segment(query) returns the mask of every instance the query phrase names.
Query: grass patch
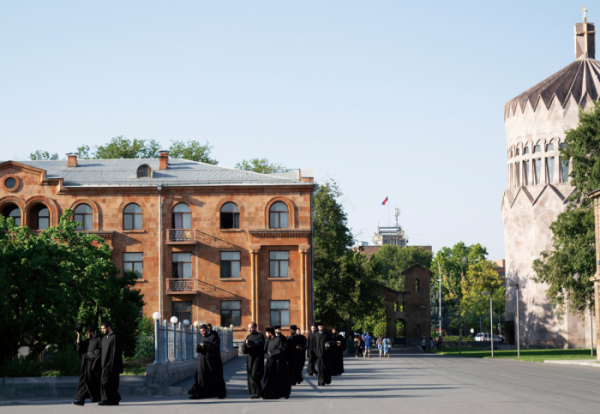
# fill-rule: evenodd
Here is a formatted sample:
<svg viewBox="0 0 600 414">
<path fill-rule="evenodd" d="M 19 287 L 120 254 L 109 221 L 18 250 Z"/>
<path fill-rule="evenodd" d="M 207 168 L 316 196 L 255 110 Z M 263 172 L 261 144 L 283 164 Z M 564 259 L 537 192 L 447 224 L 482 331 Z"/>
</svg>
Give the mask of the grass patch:
<svg viewBox="0 0 600 414">
<path fill-rule="evenodd" d="M 123 371 L 125 371 L 120 375 L 146 375 L 146 365 L 153 363 L 153 359 L 142 359 L 139 361 L 135 360 L 124 361 L 124 367 Z"/>
<path fill-rule="evenodd" d="M 590 349 L 526 349 L 521 351 L 521 356 L 520 360 L 536 362 L 542 362 L 545 360 L 559 360 L 582 359 L 593 359 L 597 356 L 590 356 Z M 464 357 L 483 358 L 491 358 L 491 350 L 474 350 L 471 348 L 463 349 L 460 356 Z M 494 358 L 518 359 L 516 350 L 494 350 Z M 441 355 L 446 355 L 459 356 L 458 347 L 454 348 L 444 348 L 440 351 L 432 352 Z"/>
</svg>

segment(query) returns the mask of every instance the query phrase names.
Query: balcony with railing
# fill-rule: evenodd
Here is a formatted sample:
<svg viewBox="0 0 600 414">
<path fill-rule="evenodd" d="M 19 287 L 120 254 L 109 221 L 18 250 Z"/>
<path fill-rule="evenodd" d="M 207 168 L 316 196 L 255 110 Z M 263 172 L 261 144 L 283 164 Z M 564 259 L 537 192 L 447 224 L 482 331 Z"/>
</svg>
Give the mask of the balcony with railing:
<svg viewBox="0 0 600 414">
<path fill-rule="evenodd" d="M 196 244 L 198 241 L 198 232 L 193 229 L 167 229 L 167 244 L 173 245 L 190 244 Z"/>
<path fill-rule="evenodd" d="M 180 278 L 176 279 L 168 278 L 166 280 L 166 294 L 195 294 L 200 291 L 199 280 L 195 279 L 187 278 Z"/>
</svg>

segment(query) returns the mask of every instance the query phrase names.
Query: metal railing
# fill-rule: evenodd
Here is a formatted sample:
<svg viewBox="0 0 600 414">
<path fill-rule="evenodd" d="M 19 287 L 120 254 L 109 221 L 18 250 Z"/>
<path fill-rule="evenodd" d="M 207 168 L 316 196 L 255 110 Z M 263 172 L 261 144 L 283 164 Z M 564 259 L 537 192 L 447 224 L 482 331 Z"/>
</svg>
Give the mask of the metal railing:
<svg viewBox="0 0 600 414">
<path fill-rule="evenodd" d="M 197 242 L 197 231 L 193 229 L 167 229 L 168 242 Z"/>
<path fill-rule="evenodd" d="M 166 281 L 166 288 L 167 292 L 171 292 L 194 291 L 199 291 L 199 284 L 197 279 L 179 278 L 175 279 L 167 278 Z"/>
<path fill-rule="evenodd" d="M 183 361 L 197 358 L 196 347 L 199 342 L 201 336 L 200 329 L 194 326 L 190 326 L 188 321 L 178 322 L 174 317 L 175 321 L 174 325 L 165 319 L 162 324 L 159 320 L 155 320 L 155 364 Z M 233 350 L 233 327 L 225 328 L 216 326 L 213 330 L 220 336 L 220 352 Z"/>
</svg>

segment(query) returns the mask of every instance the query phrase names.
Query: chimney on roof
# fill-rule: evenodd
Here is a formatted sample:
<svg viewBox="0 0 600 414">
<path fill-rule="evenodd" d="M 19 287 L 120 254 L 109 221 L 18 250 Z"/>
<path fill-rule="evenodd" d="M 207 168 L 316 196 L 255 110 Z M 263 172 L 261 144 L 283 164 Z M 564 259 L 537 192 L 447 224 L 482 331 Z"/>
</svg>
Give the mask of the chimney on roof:
<svg viewBox="0 0 600 414">
<path fill-rule="evenodd" d="M 67 154 L 66 154 L 68 158 L 67 163 L 67 167 L 76 167 L 78 166 L 78 162 L 77 161 L 78 157 L 76 153 L 69 153 Z"/>
<path fill-rule="evenodd" d="M 576 58 L 588 58 L 595 59 L 595 27 L 594 23 L 588 23 L 586 17 L 587 9 L 585 6 L 582 11 L 583 13 L 583 23 L 576 23 L 575 28 L 575 48 Z"/>
<path fill-rule="evenodd" d="M 159 170 L 166 170 L 168 167 L 169 151 L 163 150 L 159 150 Z"/>
</svg>

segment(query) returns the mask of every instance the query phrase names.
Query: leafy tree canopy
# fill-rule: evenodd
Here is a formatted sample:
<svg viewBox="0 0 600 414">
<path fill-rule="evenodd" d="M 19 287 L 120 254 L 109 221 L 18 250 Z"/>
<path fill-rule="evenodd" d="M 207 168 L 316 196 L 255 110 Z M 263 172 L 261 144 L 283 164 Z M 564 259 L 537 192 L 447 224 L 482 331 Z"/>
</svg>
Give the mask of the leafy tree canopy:
<svg viewBox="0 0 600 414">
<path fill-rule="evenodd" d="M 433 259 L 432 270 L 436 275 L 435 279 L 442 278 L 443 291 L 448 293 L 448 299 L 456 299 L 462 302 L 463 294 L 463 283 L 465 280 L 465 276 L 470 267 L 482 261 L 486 260 L 488 254 L 487 249 L 479 244 L 468 246 L 463 242 L 459 242 L 451 248 L 444 247 L 438 251 Z"/>
<path fill-rule="evenodd" d="M 594 215 L 592 201 L 585 196 L 600 187 L 600 102 L 596 101 L 590 110 L 580 110 L 578 127 L 566 133 L 564 148 L 560 149 L 561 161 L 570 159 L 570 183 L 576 188 L 568 199 L 569 205 L 550 226 L 552 233 L 552 249 L 542 252 L 539 259 L 534 261 L 533 268 L 536 274 L 534 278 L 535 282 L 548 284 L 547 296 L 556 313 L 561 316 L 568 310 L 579 314 L 594 309 L 593 283 L 589 280 L 596 271 L 595 260 Z"/>
<path fill-rule="evenodd" d="M 503 286 L 504 281 L 497 272 L 495 263 L 487 260 L 480 260 L 469 266 L 465 279 L 461 284 L 461 290 L 463 294 L 463 299 L 461 309 L 462 316 L 475 316 L 484 315 L 489 312 L 489 296 L 482 293 L 486 292 L 490 292 L 492 296 L 493 311 L 497 314 L 504 314 L 505 306 L 505 289 Z"/>
<path fill-rule="evenodd" d="M 112 159 L 125 158 L 123 159 L 140 158 L 146 159 L 153 158 L 157 158 L 161 146 L 159 142 L 152 139 L 148 140 L 136 139 L 131 140 L 123 136 L 111 138 L 110 142 L 104 145 L 96 146 L 95 152 L 91 150 L 90 146 L 86 145 L 79 147 L 76 152 L 81 159 Z M 180 158 L 215 165 L 219 163 L 214 159 L 210 158 L 212 147 L 207 141 L 205 145 L 191 140 L 186 143 L 176 140 L 171 142 L 171 144 L 168 149 L 170 158 Z"/>
<path fill-rule="evenodd" d="M 287 169 L 281 164 L 271 163 L 268 159 L 264 158 L 254 158 L 247 160 L 245 159 L 235 165 L 235 168 L 240 170 L 251 171 L 259 173 L 266 174 L 281 172 L 283 172 Z"/>
<path fill-rule="evenodd" d="M 135 348 L 139 310 L 144 304 L 141 293 L 134 289 L 136 275 L 130 272 L 123 275 L 112 263 L 112 250 L 99 236 L 74 231 L 79 224 L 72 220 L 73 212 L 67 209 L 57 227 L 52 227 L 40 232 L 31 232 L 27 226 L 17 227 L 12 218 L 7 219 L 0 215 L 0 318 L 0 367 L 7 359 L 15 356 L 20 346 L 27 345 L 31 351 L 29 358 L 33 360 L 48 344 L 53 344 L 64 350 L 70 347 L 74 338 L 74 326 L 77 322 L 99 326 L 101 320 L 110 319 L 113 329 L 119 334 L 126 355 L 131 355 Z"/>
<path fill-rule="evenodd" d="M 403 278 L 402 273 L 412 265 L 418 263 L 429 269 L 432 262 L 432 253 L 421 247 L 416 246 L 402 247 L 398 246 L 384 245 L 374 254 L 370 258 L 370 262 L 371 266 L 377 266 L 378 272 L 378 278 L 382 284 L 399 291 L 403 291 Z"/>
<path fill-rule="evenodd" d="M 47 151 L 37 150 L 29 155 L 30 160 L 58 160 L 59 158 L 58 154 L 57 153 L 51 154 Z"/>
<path fill-rule="evenodd" d="M 315 315 L 326 323 L 332 325 L 338 325 L 345 324 L 346 330 L 351 330 L 353 320 L 365 317 L 383 308 L 383 300 L 380 294 L 376 276 L 366 264 L 367 260 L 364 255 L 349 249 L 354 241 L 350 230 L 347 226 L 347 216 L 338 200 L 342 194 L 333 180 L 318 188 L 314 196 L 314 216 L 313 221 L 314 239 Z"/>
</svg>

